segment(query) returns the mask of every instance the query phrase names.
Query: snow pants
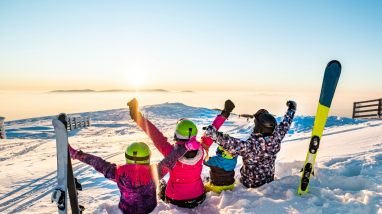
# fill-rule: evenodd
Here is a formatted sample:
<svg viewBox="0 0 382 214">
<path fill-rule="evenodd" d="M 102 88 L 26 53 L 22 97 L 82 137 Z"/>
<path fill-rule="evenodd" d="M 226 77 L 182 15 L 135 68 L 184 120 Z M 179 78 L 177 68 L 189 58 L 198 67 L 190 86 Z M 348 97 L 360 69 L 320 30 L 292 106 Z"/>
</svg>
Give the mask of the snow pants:
<svg viewBox="0 0 382 214">
<path fill-rule="evenodd" d="M 210 182 L 206 184 L 205 185 L 205 193 L 212 191 L 219 194 L 223 191 L 228 190 L 232 190 L 234 188 L 235 184 L 236 183 L 230 184 L 232 185 L 222 186 L 218 186 L 214 185 Z"/>
<path fill-rule="evenodd" d="M 197 197 L 192 199 L 182 200 L 177 200 L 170 198 L 165 194 L 167 186 L 167 184 L 165 180 L 163 179 L 159 181 L 159 191 L 158 195 L 160 199 L 166 203 L 170 203 L 175 205 L 179 207 L 186 208 L 193 208 L 198 206 L 203 203 L 206 198 L 206 197 L 205 193 Z"/>
</svg>

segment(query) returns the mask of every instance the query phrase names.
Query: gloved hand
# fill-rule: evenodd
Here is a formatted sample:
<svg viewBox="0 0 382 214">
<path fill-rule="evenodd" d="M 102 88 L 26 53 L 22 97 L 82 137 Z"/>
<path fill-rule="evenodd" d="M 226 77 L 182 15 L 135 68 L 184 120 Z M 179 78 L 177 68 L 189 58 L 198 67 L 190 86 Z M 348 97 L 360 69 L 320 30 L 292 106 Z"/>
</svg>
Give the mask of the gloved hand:
<svg viewBox="0 0 382 214">
<path fill-rule="evenodd" d="M 186 151 L 197 150 L 200 148 L 201 144 L 196 140 L 196 136 L 195 136 L 193 137 L 192 137 L 189 141 L 184 144 L 186 149 L 188 150 Z"/>
<path fill-rule="evenodd" d="M 73 149 L 69 143 L 68 142 L 69 150 L 69 151 L 71 159 L 74 159 L 72 160 L 76 159 L 78 152 L 77 150 Z"/>
<path fill-rule="evenodd" d="M 288 110 L 296 110 L 297 106 L 296 102 L 294 101 L 288 100 L 290 101 L 287 101 L 286 105 L 288 106 Z"/>
<path fill-rule="evenodd" d="M 224 109 L 221 113 L 222 116 L 226 118 L 228 118 L 230 114 L 233 110 L 235 107 L 234 103 L 230 100 L 229 99 L 225 101 L 225 104 Z"/>
<path fill-rule="evenodd" d="M 208 137 L 204 136 L 207 134 L 205 133 L 204 133 L 201 139 L 202 139 L 202 143 L 205 144 L 206 147 L 209 148 L 211 148 L 209 147 L 213 144 L 213 140 Z"/>
<path fill-rule="evenodd" d="M 142 117 L 141 111 L 140 113 L 138 110 L 138 101 L 134 98 L 126 104 L 128 105 L 126 106 L 129 106 L 130 112 L 130 117 L 135 121 L 136 121 Z"/>
<path fill-rule="evenodd" d="M 216 141 L 219 135 L 220 136 L 222 135 L 222 133 L 217 131 L 217 130 L 214 126 L 210 125 L 206 128 L 206 132 L 205 136 L 208 137 L 209 137 L 214 141 Z"/>
</svg>

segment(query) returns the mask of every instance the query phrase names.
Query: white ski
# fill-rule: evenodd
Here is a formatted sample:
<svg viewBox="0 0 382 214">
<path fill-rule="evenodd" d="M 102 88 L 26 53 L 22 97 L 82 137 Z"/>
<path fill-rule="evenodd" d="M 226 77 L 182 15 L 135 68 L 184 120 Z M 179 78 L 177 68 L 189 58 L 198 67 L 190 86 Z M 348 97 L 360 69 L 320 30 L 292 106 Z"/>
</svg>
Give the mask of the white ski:
<svg viewBox="0 0 382 214">
<path fill-rule="evenodd" d="M 52 123 L 54 127 L 56 138 L 57 160 L 57 185 L 52 195 L 52 202 L 56 202 L 58 206 L 58 214 L 67 214 L 67 178 L 68 172 L 67 174 L 68 164 L 68 144 L 67 131 L 65 125 L 57 118 L 52 119 Z"/>
</svg>

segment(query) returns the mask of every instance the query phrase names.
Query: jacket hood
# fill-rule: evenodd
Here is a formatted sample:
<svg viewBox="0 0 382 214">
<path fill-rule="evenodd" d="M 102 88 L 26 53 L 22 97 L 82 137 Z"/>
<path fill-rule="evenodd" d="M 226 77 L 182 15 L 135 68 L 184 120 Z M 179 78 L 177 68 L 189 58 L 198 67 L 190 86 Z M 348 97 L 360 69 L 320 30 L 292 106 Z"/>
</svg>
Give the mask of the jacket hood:
<svg viewBox="0 0 382 214">
<path fill-rule="evenodd" d="M 197 152 L 196 156 L 192 158 L 188 158 L 184 156 L 183 155 L 180 159 L 179 157 L 179 162 L 183 163 L 184 164 L 190 165 L 194 165 L 202 159 L 204 154 L 203 149 L 203 147 L 200 147 Z"/>
<path fill-rule="evenodd" d="M 208 165 L 212 166 L 216 166 L 225 170 L 226 171 L 231 171 L 235 169 L 237 162 L 238 156 L 234 157 L 232 158 L 234 159 L 227 159 L 223 157 L 222 156 L 221 154 L 217 153 L 216 152 L 216 156 L 211 157 L 206 163 Z M 217 151 L 219 150 L 218 148 Z"/>
</svg>

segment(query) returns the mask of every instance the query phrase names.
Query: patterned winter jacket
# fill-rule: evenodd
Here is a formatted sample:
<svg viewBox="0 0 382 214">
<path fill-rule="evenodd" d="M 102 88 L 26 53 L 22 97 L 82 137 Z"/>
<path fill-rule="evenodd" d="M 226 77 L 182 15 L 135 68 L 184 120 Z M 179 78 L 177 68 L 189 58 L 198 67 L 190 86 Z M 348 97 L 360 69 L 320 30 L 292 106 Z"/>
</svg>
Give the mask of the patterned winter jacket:
<svg viewBox="0 0 382 214">
<path fill-rule="evenodd" d="M 288 110 L 272 136 L 263 137 L 261 134 L 256 133 L 252 133 L 250 137 L 245 141 L 224 135 L 219 135 L 216 141 L 216 143 L 222 146 L 226 150 L 233 155 L 241 155 L 243 158 L 243 165 L 240 171 L 241 172 L 241 176 L 240 180 L 243 185 L 249 188 L 253 188 L 261 186 L 274 180 L 275 162 L 277 154 L 280 150 L 281 142 L 288 131 L 292 122 L 295 112 L 294 110 Z"/>
<path fill-rule="evenodd" d="M 103 174 L 108 179 L 116 182 L 121 194 L 119 205 L 119 207 L 124 214 L 143 214 L 152 212 L 157 205 L 156 186 L 158 179 L 162 179 L 175 165 L 180 157 L 182 157 L 187 151 L 184 146 L 178 146 L 158 164 L 147 165 L 131 164 L 126 164 L 119 167 L 115 164 L 106 161 L 99 157 L 95 156 L 79 151 L 79 152 L 76 158 L 77 159 L 93 167 L 97 171 Z M 146 175 L 147 179 L 142 179 L 142 175 Z M 123 172 L 121 168 L 126 168 Z M 142 180 L 148 180 L 145 182 Z"/>
</svg>

